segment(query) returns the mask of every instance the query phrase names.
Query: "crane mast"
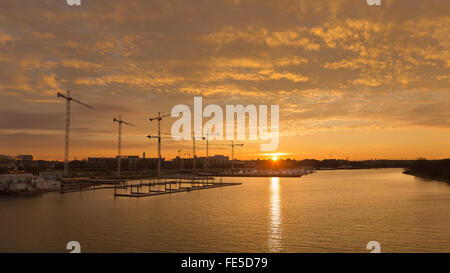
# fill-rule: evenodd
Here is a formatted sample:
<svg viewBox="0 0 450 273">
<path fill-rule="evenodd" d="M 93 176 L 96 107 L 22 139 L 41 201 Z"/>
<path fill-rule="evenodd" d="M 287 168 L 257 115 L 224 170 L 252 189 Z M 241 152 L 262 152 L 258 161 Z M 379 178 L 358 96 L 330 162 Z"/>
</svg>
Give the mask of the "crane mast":
<svg viewBox="0 0 450 273">
<path fill-rule="evenodd" d="M 234 147 L 237 146 L 244 146 L 244 144 L 234 143 L 234 141 L 232 141 L 232 143 L 228 146 L 231 146 L 232 153 L 231 164 L 232 164 L 231 168 L 234 169 Z"/>
<path fill-rule="evenodd" d="M 76 103 L 84 106 L 90 109 L 94 109 L 94 108 L 82 102 L 71 97 L 70 92 L 68 89 L 65 94 L 58 92 L 57 95 L 58 98 L 62 98 L 66 100 L 66 110 L 65 131 L 65 142 L 64 163 L 64 176 L 68 178 L 69 172 L 69 154 L 70 138 L 70 134 L 71 112 L 71 102 L 75 102 Z"/>
<path fill-rule="evenodd" d="M 193 134 L 193 171 L 195 174 L 196 168 L 196 138 Z M 200 138 L 204 140 L 205 140 L 205 137 Z"/>
<path fill-rule="evenodd" d="M 65 142 L 64 161 L 64 177 L 68 177 L 69 169 L 69 165 L 68 163 L 69 159 L 69 155 L 70 127 L 70 122 L 71 106 L 70 91 L 67 91 L 66 108 L 65 132 Z"/>
<path fill-rule="evenodd" d="M 113 118 L 113 122 L 117 122 L 118 124 L 118 155 L 117 177 L 120 178 L 121 172 L 121 151 L 122 133 L 122 124 L 125 124 L 131 126 L 136 126 L 133 124 L 122 120 L 121 115 L 119 115 L 118 118 Z"/>
<path fill-rule="evenodd" d="M 180 162 L 179 167 L 180 171 L 181 170 L 183 166 L 183 162 L 181 158 L 181 153 L 183 150 L 182 149 L 178 149 L 178 157 Z"/>
<path fill-rule="evenodd" d="M 156 120 L 158 121 L 158 135 L 157 137 L 151 136 L 147 136 L 150 138 L 158 138 L 158 161 L 157 172 L 158 176 L 160 175 L 161 167 L 161 126 L 160 124 L 162 119 L 170 116 L 172 115 L 168 114 L 161 116 L 160 112 L 158 112 L 158 116 L 149 119 L 151 123 L 152 122 Z"/>
<path fill-rule="evenodd" d="M 207 132 L 206 135 L 206 137 L 202 138 L 206 140 L 206 158 L 204 168 L 207 169 L 209 164 L 209 136 L 216 136 L 219 134 L 215 133 L 211 133 Z"/>
</svg>

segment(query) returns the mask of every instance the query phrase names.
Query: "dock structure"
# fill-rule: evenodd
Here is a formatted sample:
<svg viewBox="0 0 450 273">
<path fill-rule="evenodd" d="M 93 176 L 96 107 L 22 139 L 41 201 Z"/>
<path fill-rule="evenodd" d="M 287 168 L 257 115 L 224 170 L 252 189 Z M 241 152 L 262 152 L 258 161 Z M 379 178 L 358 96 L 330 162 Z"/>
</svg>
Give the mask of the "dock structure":
<svg viewBox="0 0 450 273">
<path fill-rule="evenodd" d="M 60 194 L 67 193 L 85 191 L 93 190 L 108 189 L 112 189 L 118 185 L 125 185 L 127 180 L 121 179 L 123 180 L 100 179 L 93 179 L 85 177 L 80 177 L 76 178 L 63 178 L 61 182 L 61 187 Z"/>
<path fill-rule="evenodd" d="M 182 192 L 187 192 L 195 190 L 209 189 L 221 187 L 240 185 L 242 183 L 224 183 L 222 177 L 221 179 L 217 179 L 211 176 L 184 175 L 180 176 L 148 177 L 139 179 L 123 180 L 90 179 L 86 178 L 76 178 L 61 182 L 61 193 L 66 193 L 108 189 L 114 189 L 114 197 L 145 197 Z"/>
<path fill-rule="evenodd" d="M 132 197 L 134 198 L 147 197 L 165 194 L 169 194 L 183 192 L 187 192 L 195 190 L 199 190 L 230 186 L 240 185 L 242 183 L 224 183 L 221 178 L 218 182 L 214 177 L 204 176 L 206 177 L 194 176 L 186 176 L 182 177 L 168 177 L 151 179 L 145 184 L 142 179 L 140 183 L 131 184 L 123 186 L 114 186 L 114 197 Z M 125 190 L 125 192 L 118 192 L 118 190 Z"/>
</svg>

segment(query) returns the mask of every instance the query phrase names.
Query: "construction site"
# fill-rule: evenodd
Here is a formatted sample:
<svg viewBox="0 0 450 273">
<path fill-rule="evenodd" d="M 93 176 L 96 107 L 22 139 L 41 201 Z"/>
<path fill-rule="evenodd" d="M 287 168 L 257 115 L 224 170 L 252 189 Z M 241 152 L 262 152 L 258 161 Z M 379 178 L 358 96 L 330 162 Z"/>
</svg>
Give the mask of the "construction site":
<svg viewBox="0 0 450 273">
<path fill-rule="evenodd" d="M 114 197 L 133 197 L 137 198 L 142 197 L 147 197 L 159 195 L 176 193 L 230 186 L 240 185 L 242 183 L 224 183 L 222 178 L 220 179 L 208 176 L 196 176 L 179 175 L 175 176 L 171 176 L 147 178 L 143 178 L 136 180 L 104 180 L 84 178 L 63 178 L 61 185 L 61 194 L 85 191 L 91 191 L 109 189 L 114 189 Z"/>
<path fill-rule="evenodd" d="M 73 102 L 94 111 L 94 107 L 75 99 L 71 96 L 69 90 L 65 94 L 57 92 L 57 97 L 65 99 L 66 103 L 64 170 L 64 176 L 61 180 L 61 194 L 67 193 L 91 190 L 114 189 L 114 197 L 146 197 L 164 194 L 183 192 L 229 186 L 240 185 L 240 183 L 223 183 L 223 179 L 218 180 L 210 175 L 205 175 L 197 174 L 196 153 L 196 143 L 197 137 L 193 136 L 192 140 L 193 144 L 192 157 L 192 172 L 190 175 L 162 176 L 161 171 L 162 158 L 161 151 L 161 143 L 163 138 L 161 135 L 161 122 L 164 118 L 172 116 L 168 114 L 161 115 L 159 112 L 157 116 L 149 118 L 149 122 L 157 121 L 158 135 L 147 135 L 147 139 L 156 139 L 158 144 L 158 152 L 156 173 L 152 174 L 147 174 L 147 177 L 141 177 L 138 179 L 123 179 L 121 174 L 122 168 L 122 126 L 136 126 L 136 125 L 122 119 L 121 115 L 112 119 L 113 123 L 117 123 L 118 127 L 117 165 L 117 170 L 115 175 L 112 179 L 108 177 L 93 178 L 87 177 L 73 177 L 70 172 L 69 165 L 70 138 L 71 116 L 71 103 Z M 206 140 L 206 152 L 208 159 L 209 147 L 209 137 L 211 134 L 206 133 L 206 137 L 200 137 L 200 139 Z M 229 145 L 232 150 L 232 158 L 231 163 L 233 166 L 234 150 L 234 146 L 243 146 L 243 144 L 233 142 Z M 181 159 L 181 148 L 178 151 Z M 204 163 L 204 167 L 207 167 L 207 163 Z"/>
<path fill-rule="evenodd" d="M 240 184 L 218 182 L 217 177 L 231 176 L 248 177 L 264 177 L 279 176 L 298 177 L 313 172 L 312 168 L 300 166 L 294 161 L 286 161 L 278 162 L 278 158 L 270 160 L 253 160 L 241 161 L 235 159 L 235 148 L 244 147 L 244 143 L 237 143 L 232 140 L 228 142 L 211 142 L 217 134 L 209 131 L 192 135 L 192 150 L 185 151 L 179 146 L 177 157 L 169 161 L 162 157 L 162 141 L 175 141 L 167 134 L 161 134 L 161 122 L 172 115 L 158 112 L 156 116 L 149 117 L 148 122 L 157 124 L 157 134 L 142 133 L 142 139 L 156 140 L 157 148 L 157 158 L 147 158 L 144 151 L 141 158 L 137 155 L 122 155 L 123 147 L 123 130 L 127 127 L 136 127 L 134 123 L 124 120 L 121 115 L 112 118 L 113 125 L 117 125 L 117 156 L 109 158 L 103 157 L 91 157 L 81 160 L 70 160 L 70 139 L 72 103 L 90 110 L 96 110 L 92 106 L 72 97 L 68 90 L 65 94 L 58 92 L 57 97 L 65 100 L 65 130 L 64 163 L 56 161 L 52 162 L 34 161 L 32 155 L 18 155 L 17 160 L 12 157 L 5 157 L 5 162 L 9 162 L 7 175 L 30 173 L 34 175 L 36 181 L 47 177 L 42 173 L 49 172 L 57 175 L 59 179 L 52 178 L 53 184 L 47 187 L 49 191 L 59 191 L 63 193 L 91 190 L 110 189 L 114 188 L 115 196 L 141 197 L 229 186 Z M 231 157 L 223 155 L 210 155 L 210 148 L 219 149 L 229 149 Z M 206 157 L 198 157 L 199 141 L 205 149 Z M 13 185 L 16 180 L 22 183 L 23 181 L 6 177 L 5 181 Z M 14 185 L 4 186 L 10 192 L 17 192 Z M 38 188 L 25 185 L 20 186 L 20 190 Z"/>
</svg>

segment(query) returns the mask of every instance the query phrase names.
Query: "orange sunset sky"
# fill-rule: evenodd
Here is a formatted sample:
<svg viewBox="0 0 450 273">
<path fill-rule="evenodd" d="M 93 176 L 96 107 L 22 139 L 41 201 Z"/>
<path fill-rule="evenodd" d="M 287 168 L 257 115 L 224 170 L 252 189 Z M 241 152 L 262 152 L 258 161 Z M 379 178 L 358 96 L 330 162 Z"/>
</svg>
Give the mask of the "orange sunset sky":
<svg viewBox="0 0 450 273">
<path fill-rule="evenodd" d="M 70 157 L 115 156 L 117 152 L 117 124 L 113 124 L 112 118 L 121 114 L 124 119 L 138 126 L 124 128 L 123 154 L 156 157 L 157 151 L 156 141 L 146 139 L 145 135 L 157 133 L 157 125 L 147 120 L 158 112 L 167 113 L 177 104 L 193 105 L 193 96 L 203 95 L 203 104 L 280 105 L 280 145 L 276 152 L 285 154 L 282 158 L 348 158 L 352 160 L 379 158 L 391 159 L 450 158 L 450 0 L 382 0 L 382 6 L 368 6 L 365 0 L 316 0 L 312 1 L 266 0 L 195 0 L 163 1 L 81 0 L 81 6 L 68 6 L 65 0 L 0 1 L 0 155 L 31 154 L 40 159 L 63 159 L 65 102 L 55 97 L 58 91 L 70 90 L 74 97 L 95 107 L 95 111 L 73 104 Z M 183 148 L 182 155 L 192 152 L 192 142 L 163 141 L 163 157 L 172 158 Z M 269 158 L 259 151 L 259 143 L 244 141 L 245 146 L 234 151 L 238 159 Z M 210 154 L 230 154 L 230 148 L 211 143 Z M 161 130 L 167 135 L 175 119 L 164 119 Z M 205 156 L 205 143 L 198 142 L 198 156 Z"/>
</svg>

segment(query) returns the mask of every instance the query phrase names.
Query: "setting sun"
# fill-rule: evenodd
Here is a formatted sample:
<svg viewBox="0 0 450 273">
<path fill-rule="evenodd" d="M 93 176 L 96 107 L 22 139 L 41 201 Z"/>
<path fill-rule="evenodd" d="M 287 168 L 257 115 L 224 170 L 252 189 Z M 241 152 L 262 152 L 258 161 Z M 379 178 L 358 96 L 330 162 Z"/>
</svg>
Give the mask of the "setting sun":
<svg viewBox="0 0 450 273">
<path fill-rule="evenodd" d="M 272 161 L 278 161 L 278 156 L 273 156 L 272 159 Z"/>
</svg>

